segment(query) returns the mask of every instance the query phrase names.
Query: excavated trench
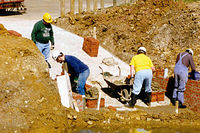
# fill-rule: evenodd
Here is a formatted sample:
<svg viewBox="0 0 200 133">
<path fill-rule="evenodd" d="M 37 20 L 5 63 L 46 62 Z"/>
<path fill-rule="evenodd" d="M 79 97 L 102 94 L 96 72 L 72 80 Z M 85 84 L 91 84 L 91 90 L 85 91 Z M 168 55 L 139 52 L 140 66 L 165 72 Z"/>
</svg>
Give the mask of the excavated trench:
<svg viewBox="0 0 200 133">
<path fill-rule="evenodd" d="M 143 128 L 146 130 L 156 132 L 176 131 L 183 132 L 200 132 L 200 114 L 187 109 L 179 109 L 179 115 L 175 114 L 175 107 L 170 105 L 148 108 L 138 107 L 138 111 L 131 112 L 127 111 L 122 112 L 111 110 L 105 107 L 98 111 L 94 109 L 89 109 L 78 113 L 72 109 L 66 109 L 61 105 L 56 82 L 49 77 L 48 68 L 41 54 L 35 45 L 31 40 L 21 37 L 10 35 L 4 27 L 0 24 L 0 62 L 0 88 L 0 126 L 1 132 L 77 132 L 86 130 L 105 132 L 135 132 L 135 128 Z M 157 0 L 140 1 L 134 5 L 128 6 L 127 5 L 103 10 L 96 14 L 85 14 L 74 16 L 74 19 L 65 18 L 55 20 L 57 25 L 82 36 L 88 36 L 91 34 L 89 30 L 96 26 L 98 30 L 97 37 L 100 41 L 102 46 L 108 49 L 116 55 L 122 54 L 121 58 L 128 63 L 139 46 L 145 46 L 148 50 L 148 54 L 152 59 L 156 67 L 160 67 L 167 66 L 171 69 L 175 59 L 174 55 L 188 47 L 196 46 L 195 53 L 199 52 L 198 46 L 199 26 L 197 22 L 198 17 L 194 15 L 197 12 L 187 7 L 182 3 L 175 3 L 169 0 L 165 1 Z M 194 57 L 197 66 L 199 64 L 197 53 Z"/>
</svg>

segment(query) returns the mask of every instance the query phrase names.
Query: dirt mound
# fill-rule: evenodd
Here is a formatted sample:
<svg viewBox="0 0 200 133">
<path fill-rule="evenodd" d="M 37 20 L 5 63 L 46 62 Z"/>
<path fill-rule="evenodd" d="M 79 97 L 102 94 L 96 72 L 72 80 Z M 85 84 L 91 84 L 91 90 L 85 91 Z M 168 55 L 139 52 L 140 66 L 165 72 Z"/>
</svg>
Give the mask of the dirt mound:
<svg viewBox="0 0 200 133">
<path fill-rule="evenodd" d="M 22 37 L 18 37 L 8 34 L 6 29 L 0 24 L 0 61 L 1 61 L 0 68 L 0 119 L 0 128 L 1 132 L 22 131 L 35 131 L 45 129 L 45 131 L 50 130 L 62 130 L 66 121 L 64 118 L 66 111 L 62 107 L 60 103 L 60 98 L 56 86 L 55 82 L 50 79 L 48 71 L 48 68 L 43 56 L 39 51 L 34 43 L 30 40 Z"/>
<path fill-rule="evenodd" d="M 114 131 L 129 130 L 131 125 L 134 125 L 134 128 L 141 127 L 149 129 L 160 127 L 169 127 L 181 130 L 187 130 L 187 128 L 194 128 L 191 130 L 199 130 L 200 121 L 200 115 L 188 110 L 180 110 L 180 115 L 177 116 L 174 112 L 174 107 L 171 106 L 154 108 L 142 109 L 136 112 L 117 112 L 111 111 L 106 108 L 102 109 L 99 111 L 91 109 L 78 113 L 71 109 L 63 108 L 60 103 L 60 99 L 55 82 L 50 79 L 47 65 L 42 55 L 32 41 L 25 38 L 11 35 L 6 33 L 6 29 L 4 29 L 4 33 L 0 35 L 0 53 L 1 51 L 0 60 L 1 61 L 0 68 L 0 110 L 0 128 L 1 132 L 31 132 L 35 133 L 37 132 L 41 133 L 58 132 L 64 132 L 68 131 L 75 132 L 81 129 L 88 128 L 95 128 L 95 130 L 110 132 Z"/>
<path fill-rule="evenodd" d="M 199 36 L 200 32 L 199 29 L 198 16 L 194 13 L 198 14 L 196 10 L 188 8 L 182 1 L 176 2 L 173 0 L 141 0 L 131 5 L 123 5 L 116 7 L 112 8 L 108 8 L 104 10 L 100 10 L 95 13 L 87 13 L 77 14 L 73 16 L 68 13 L 65 18 L 59 18 L 55 20 L 55 25 L 59 26 L 69 31 L 77 34 L 84 37 L 88 36 L 92 36 L 93 27 L 96 27 L 97 31 L 97 39 L 100 40 L 100 44 L 104 47 L 127 63 L 130 63 L 132 56 L 136 54 L 138 47 L 143 46 L 147 48 L 147 53 L 153 61 L 154 65 L 158 68 L 169 68 L 170 75 L 172 75 L 176 57 L 177 54 L 184 51 L 188 48 L 192 48 L 194 51 L 194 61 L 197 66 L 197 70 L 200 70 L 198 57 L 197 53 L 199 53 Z"/>
</svg>

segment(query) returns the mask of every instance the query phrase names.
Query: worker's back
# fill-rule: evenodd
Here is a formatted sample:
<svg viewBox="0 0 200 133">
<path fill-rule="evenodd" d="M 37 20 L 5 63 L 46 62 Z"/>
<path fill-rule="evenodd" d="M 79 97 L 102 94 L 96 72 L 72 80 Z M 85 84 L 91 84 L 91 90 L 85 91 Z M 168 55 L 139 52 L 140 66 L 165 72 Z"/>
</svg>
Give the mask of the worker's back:
<svg viewBox="0 0 200 133">
<path fill-rule="evenodd" d="M 151 69 L 152 66 L 153 68 L 153 64 L 150 58 L 144 54 L 139 54 L 135 56 L 134 56 L 131 61 L 130 65 L 133 65 L 135 68 L 136 72 L 141 71 L 139 70 Z"/>
</svg>

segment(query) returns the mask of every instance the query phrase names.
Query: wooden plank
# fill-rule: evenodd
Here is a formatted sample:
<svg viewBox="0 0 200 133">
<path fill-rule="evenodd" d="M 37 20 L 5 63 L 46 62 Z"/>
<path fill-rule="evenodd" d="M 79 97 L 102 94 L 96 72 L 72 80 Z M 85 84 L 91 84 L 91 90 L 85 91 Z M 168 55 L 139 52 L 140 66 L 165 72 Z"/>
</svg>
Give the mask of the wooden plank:
<svg viewBox="0 0 200 133">
<path fill-rule="evenodd" d="M 65 0 L 60 0 L 60 15 L 62 19 L 65 15 Z"/>
<path fill-rule="evenodd" d="M 87 0 L 87 12 L 90 12 L 90 0 Z"/>
<path fill-rule="evenodd" d="M 73 14 L 74 14 L 74 10 L 75 4 L 74 0 L 70 0 L 70 13 Z"/>
<path fill-rule="evenodd" d="M 97 11 L 97 0 L 94 0 L 94 5 L 92 6 L 94 6 L 93 10 L 96 11 Z"/>
<path fill-rule="evenodd" d="M 101 0 L 101 9 L 105 8 L 104 7 L 104 0 Z"/>
<path fill-rule="evenodd" d="M 59 93 L 61 98 L 61 102 L 63 106 L 68 108 L 73 106 L 72 104 L 73 100 L 71 86 L 70 80 L 68 75 L 61 75 L 63 76 L 58 76 L 57 79 L 57 84 L 59 91 Z"/>
<path fill-rule="evenodd" d="M 113 6 L 116 6 L 117 4 L 117 0 L 113 0 Z"/>
<path fill-rule="evenodd" d="M 83 2 L 82 0 L 78 0 L 78 5 L 79 13 L 81 13 L 82 12 Z"/>
</svg>

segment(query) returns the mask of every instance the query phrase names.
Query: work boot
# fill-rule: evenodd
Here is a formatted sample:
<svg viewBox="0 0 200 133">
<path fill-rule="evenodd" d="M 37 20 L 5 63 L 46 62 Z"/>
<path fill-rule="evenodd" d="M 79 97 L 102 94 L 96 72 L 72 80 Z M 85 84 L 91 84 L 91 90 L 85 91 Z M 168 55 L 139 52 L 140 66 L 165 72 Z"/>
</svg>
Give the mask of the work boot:
<svg viewBox="0 0 200 133">
<path fill-rule="evenodd" d="M 175 106 L 176 102 L 176 98 L 172 98 L 171 101 L 173 106 Z"/>
<path fill-rule="evenodd" d="M 183 103 L 179 102 L 179 108 L 186 108 L 188 106 L 181 104 Z"/>
<path fill-rule="evenodd" d="M 146 93 L 147 99 L 147 101 L 146 102 L 147 106 L 151 106 L 151 101 L 152 95 L 151 94 L 153 93 L 150 92 Z"/>
<path fill-rule="evenodd" d="M 130 107 L 134 107 L 138 98 L 138 95 L 135 95 L 133 92 L 131 95 L 131 99 L 128 103 Z"/>
</svg>

